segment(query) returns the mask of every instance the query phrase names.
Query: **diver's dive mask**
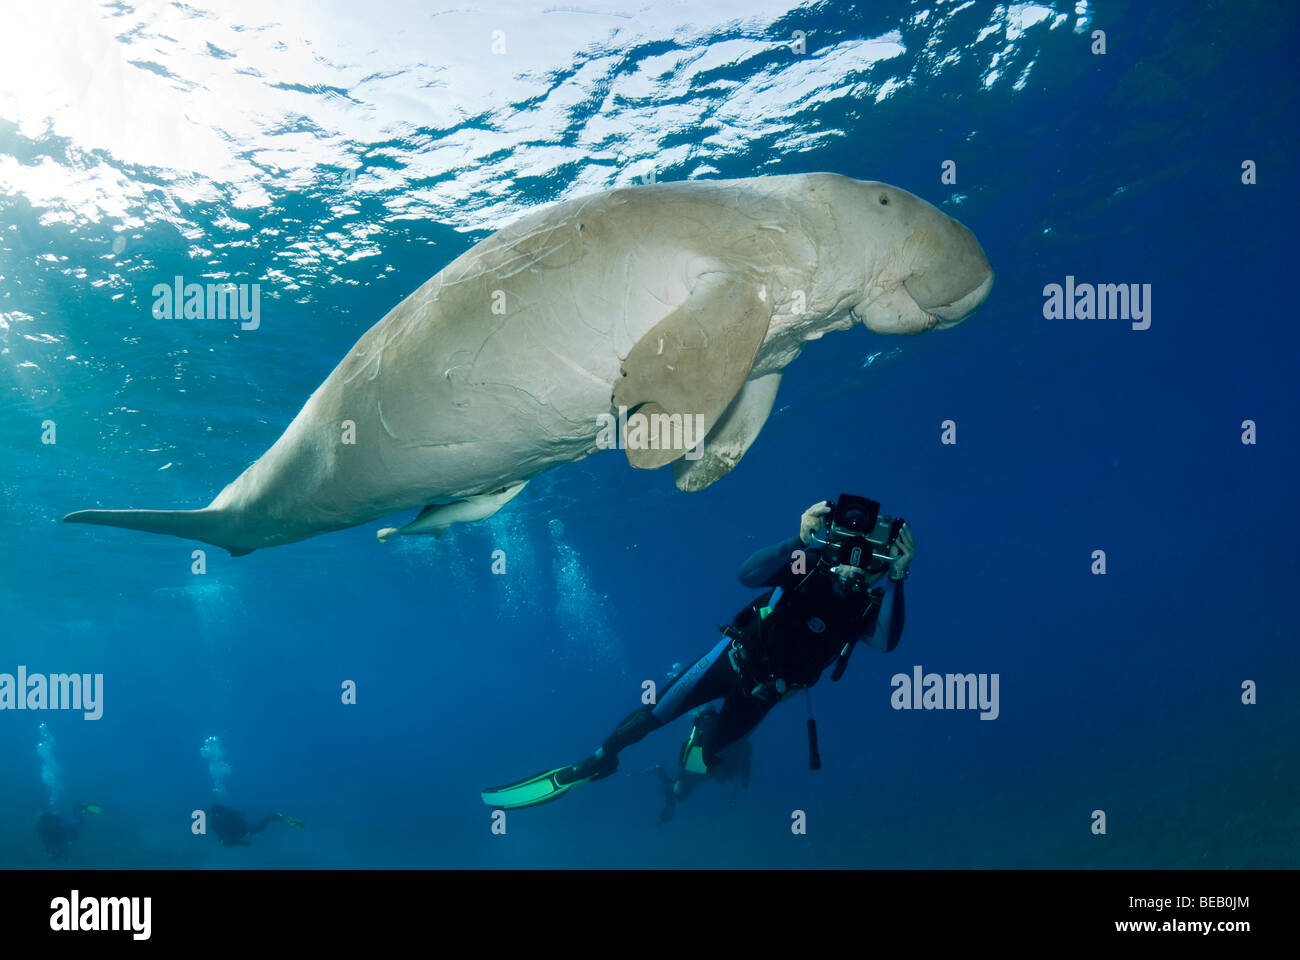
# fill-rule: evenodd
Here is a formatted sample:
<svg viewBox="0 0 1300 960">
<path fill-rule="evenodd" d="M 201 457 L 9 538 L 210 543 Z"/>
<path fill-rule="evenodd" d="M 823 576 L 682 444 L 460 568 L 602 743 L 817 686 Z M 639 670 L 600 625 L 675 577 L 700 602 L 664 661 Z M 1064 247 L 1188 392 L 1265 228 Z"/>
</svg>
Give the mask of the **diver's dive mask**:
<svg viewBox="0 0 1300 960">
<path fill-rule="evenodd" d="M 841 578 L 848 590 L 858 592 L 893 565 L 889 551 L 905 521 L 881 514 L 879 502 L 851 494 L 840 494 L 825 522 L 822 562 L 838 576 L 842 567 L 854 568 Z"/>
</svg>

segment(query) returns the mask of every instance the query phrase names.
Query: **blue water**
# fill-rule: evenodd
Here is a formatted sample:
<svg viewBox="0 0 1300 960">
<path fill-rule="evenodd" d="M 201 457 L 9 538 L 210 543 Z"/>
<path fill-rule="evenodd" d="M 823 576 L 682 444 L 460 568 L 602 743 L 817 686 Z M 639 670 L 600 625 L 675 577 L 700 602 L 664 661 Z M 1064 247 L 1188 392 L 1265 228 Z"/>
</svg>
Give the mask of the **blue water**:
<svg viewBox="0 0 1300 960">
<path fill-rule="evenodd" d="M 0 671 L 103 673 L 104 716 L 0 711 L 0 866 L 47 865 L 32 823 L 52 800 L 37 749 L 42 721 L 53 739 L 62 805 L 99 804 L 64 864 L 89 867 L 859 867 L 1294 867 L 1299 863 L 1296 443 L 1294 284 L 1296 253 L 1294 11 L 1286 4 L 652 3 L 509 9 L 489 3 L 431 15 L 417 5 L 55 4 L 0 16 Z M 855 330 L 815 342 L 789 370 L 767 429 L 733 474 L 697 495 L 607 452 L 543 475 L 494 519 L 432 539 L 376 543 L 376 523 L 235 559 L 210 548 L 205 575 L 192 574 L 190 541 L 58 522 L 75 508 L 201 506 L 272 443 L 355 340 L 399 300 L 476 241 L 535 206 L 638 180 L 651 164 L 659 181 L 827 171 L 899 184 L 972 227 L 999 275 L 990 300 L 961 326 L 909 339 Z M 756 731 L 751 789 L 704 784 L 664 827 L 652 778 L 623 775 L 675 757 L 685 719 L 624 752 L 620 774 L 542 808 L 512 812 L 499 836 L 477 791 L 585 755 L 639 702 L 641 684 L 702 653 L 750 595 L 734 574 L 749 552 L 792 534 L 808 504 L 843 491 L 865 493 L 909 520 L 918 538 L 902 644 L 887 656 L 861 648 L 842 682 L 813 689 L 824 769 L 809 771 L 802 699 L 783 704 Z M 261 324 L 153 319 L 151 288 L 174 278 L 261 284 Z M 892 710 L 890 677 L 914 668 L 1000 675 L 1000 713 Z M 1151 329 L 1116 320 L 1044 320 L 1043 287 L 1065 280 L 1152 284 Z M 191 834 L 191 813 L 214 799 L 203 741 L 222 740 L 228 802 L 255 817 L 275 808 L 303 818 L 304 831 L 271 828 L 243 849 Z M 957 445 L 939 443 L 946 419 L 957 422 Z M 956 161 L 957 184 L 940 182 L 942 161 Z M 505 550 L 507 574 L 491 574 L 492 551 Z"/>
</svg>

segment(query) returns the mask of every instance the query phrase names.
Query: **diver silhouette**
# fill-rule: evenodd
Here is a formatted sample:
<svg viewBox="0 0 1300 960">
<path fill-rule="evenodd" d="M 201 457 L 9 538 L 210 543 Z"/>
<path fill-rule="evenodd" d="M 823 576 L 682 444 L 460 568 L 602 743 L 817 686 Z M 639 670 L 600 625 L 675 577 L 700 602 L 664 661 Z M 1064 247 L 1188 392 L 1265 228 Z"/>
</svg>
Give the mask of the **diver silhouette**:
<svg viewBox="0 0 1300 960">
<path fill-rule="evenodd" d="M 65 859 L 69 848 L 79 837 L 85 814 L 100 814 L 100 807 L 89 804 L 79 804 L 73 814 L 63 815 L 51 812 L 44 812 L 38 816 L 35 826 L 36 831 L 51 859 L 58 860 Z"/>
<path fill-rule="evenodd" d="M 264 831 L 270 823 L 277 821 L 292 829 L 302 829 L 302 820 L 279 812 L 270 813 L 255 823 L 250 823 L 243 813 L 215 802 L 208 811 L 208 824 L 216 834 L 222 846 L 250 846 L 250 836 Z"/>
</svg>

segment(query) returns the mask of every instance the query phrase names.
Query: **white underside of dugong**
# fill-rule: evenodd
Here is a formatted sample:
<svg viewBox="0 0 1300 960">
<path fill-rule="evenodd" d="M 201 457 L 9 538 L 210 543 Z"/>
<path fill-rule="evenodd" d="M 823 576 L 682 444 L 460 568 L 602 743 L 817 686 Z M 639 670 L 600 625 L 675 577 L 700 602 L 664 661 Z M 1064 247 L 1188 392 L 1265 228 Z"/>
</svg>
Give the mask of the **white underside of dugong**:
<svg viewBox="0 0 1300 960">
<path fill-rule="evenodd" d="M 780 373 L 810 340 L 860 321 L 880 333 L 915 333 L 961 320 L 986 299 L 994 275 L 973 233 L 929 204 L 895 187 L 825 173 L 739 180 L 668 183 L 613 190 L 543 208 L 480 242 L 415 291 L 365 334 L 313 395 L 277 442 L 201 511 L 85 510 L 64 519 L 166 533 L 212 543 L 242 553 L 372 521 L 398 511 L 508 490 L 551 468 L 595 453 L 603 421 L 620 408 L 649 415 L 700 417 L 707 433 L 701 458 L 683 459 L 684 450 L 626 450 L 632 464 L 652 468 L 672 461 L 679 487 L 700 490 L 732 468 L 756 437 L 773 404 Z"/>
</svg>

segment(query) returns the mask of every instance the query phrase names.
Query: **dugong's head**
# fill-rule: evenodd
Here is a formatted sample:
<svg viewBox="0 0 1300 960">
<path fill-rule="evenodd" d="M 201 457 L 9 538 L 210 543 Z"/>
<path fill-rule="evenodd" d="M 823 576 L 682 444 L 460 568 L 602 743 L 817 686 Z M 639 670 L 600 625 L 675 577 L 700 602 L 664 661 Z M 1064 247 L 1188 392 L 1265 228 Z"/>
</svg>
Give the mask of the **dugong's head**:
<svg viewBox="0 0 1300 960">
<path fill-rule="evenodd" d="M 899 188 L 879 182 L 844 180 L 840 187 L 849 191 L 843 208 L 835 213 L 849 236 L 866 250 L 866 274 L 862 299 L 853 307 L 853 313 L 871 330 L 881 333 L 915 333 L 952 326 L 964 319 L 984 302 L 992 287 L 994 273 L 979 242 L 967 227 L 922 199 Z"/>
</svg>

